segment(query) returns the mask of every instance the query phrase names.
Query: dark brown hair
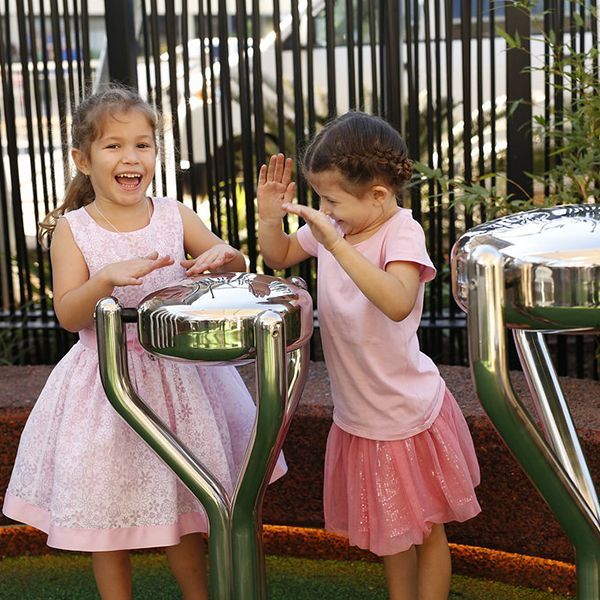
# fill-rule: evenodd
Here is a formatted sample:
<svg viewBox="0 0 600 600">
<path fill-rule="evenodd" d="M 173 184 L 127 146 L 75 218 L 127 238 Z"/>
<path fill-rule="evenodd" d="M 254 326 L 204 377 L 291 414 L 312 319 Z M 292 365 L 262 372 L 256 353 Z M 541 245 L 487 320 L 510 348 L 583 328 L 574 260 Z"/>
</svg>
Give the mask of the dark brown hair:
<svg viewBox="0 0 600 600">
<path fill-rule="evenodd" d="M 398 132 L 382 118 L 358 111 L 351 111 L 328 122 L 319 132 L 306 148 L 301 161 L 301 166 L 305 176 L 331 169 L 337 169 L 346 181 L 353 186 L 366 187 L 376 180 L 389 185 L 399 197 L 406 182 L 411 178 L 413 161 L 409 159 L 407 146 Z"/>
<path fill-rule="evenodd" d="M 134 109 L 139 110 L 146 116 L 155 134 L 159 123 L 159 117 L 156 111 L 133 89 L 118 84 L 110 84 L 97 92 L 90 95 L 81 102 L 72 114 L 71 135 L 71 145 L 89 159 L 91 145 L 101 134 L 106 118 L 121 112 L 126 112 Z M 78 209 L 91 203 L 96 196 L 88 176 L 78 170 L 67 186 L 63 203 L 58 207 L 49 213 L 39 225 L 38 236 L 41 242 L 45 242 L 44 238 L 50 238 L 60 216 L 67 212 Z"/>
</svg>

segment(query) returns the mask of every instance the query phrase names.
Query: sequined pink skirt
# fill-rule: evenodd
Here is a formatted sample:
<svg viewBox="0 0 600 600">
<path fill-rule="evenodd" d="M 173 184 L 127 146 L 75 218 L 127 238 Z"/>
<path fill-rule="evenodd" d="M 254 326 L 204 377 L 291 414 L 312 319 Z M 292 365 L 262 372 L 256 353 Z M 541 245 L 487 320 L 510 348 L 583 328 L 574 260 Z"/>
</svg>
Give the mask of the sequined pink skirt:
<svg viewBox="0 0 600 600">
<path fill-rule="evenodd" d="M 395 554 L 422 543 L 431 531 L 433 524 L 469 520 L 481 511 L 474 490 L 480 479 L 479 469 L 469 429 L 459 407 L 450 392 L 446 391 L 440 413 L 429 429 L 407 439 L 391 441 L 380 441 L 357 437 L 342 430 L 334 423 L 329 434 L 325 459 L 324 508 L 325 529 L 349 537 L 349 543 L 381 556 Z"/>
</svg>

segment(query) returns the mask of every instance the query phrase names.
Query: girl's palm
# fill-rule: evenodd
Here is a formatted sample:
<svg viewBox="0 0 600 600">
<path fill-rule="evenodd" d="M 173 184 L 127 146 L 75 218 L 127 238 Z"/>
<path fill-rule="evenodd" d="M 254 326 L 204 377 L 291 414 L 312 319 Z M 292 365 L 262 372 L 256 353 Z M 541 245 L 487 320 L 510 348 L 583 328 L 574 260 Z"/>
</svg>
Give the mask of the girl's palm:
<svg viewBox="0 0 600 600">
<path fill-rule="evenodd" d="M 297 215 L 304 219 L 310 228 L 312 233 L 316 240 L 328 250 L 332 252 L 342 238 L 332 223 L 331 219 L 324 213 L 307 206 L 298 204 L 286 203 L 282 206 L 285 212 Z"/>
<path fill-rule="evenodd" d="M 263 164 L 259 173 L 257 189 L 257 196 L 258 208 L 261 220 L 266 221 L 275 221 L 279 222 L 286 214 L 282 207 L 283 202 L 291 202 L 295 193 L 295 184 L 291 181 L 292 169 L 292 159 L 288 158 L 281 154 L 271 156 L 268 166 Z"/>
<path fill-rule="evenodd" d="M 229 263 L 237 256 L 237 252 L 233 248 L 227 244 L 217 244 L 196 258 L 194 259 L 186 259 L 180 263 L 186 270 L 186 275 L 190 276 L 200 274 L 206 271 L 215 272 L 219 272 L 223 266 Z"/>
<path fill-rule="evenodd" d="M 104 268 L 105 274 L 113 286 L 117 286 L 140 285 L 144 276 L 157 269 L 173 264 L 173 259 L 169 256 L 164 256 L 160 257 L 157 252 L 153 252 L 144 257 L 135 258 L 111 264 Z"/>
</svg>

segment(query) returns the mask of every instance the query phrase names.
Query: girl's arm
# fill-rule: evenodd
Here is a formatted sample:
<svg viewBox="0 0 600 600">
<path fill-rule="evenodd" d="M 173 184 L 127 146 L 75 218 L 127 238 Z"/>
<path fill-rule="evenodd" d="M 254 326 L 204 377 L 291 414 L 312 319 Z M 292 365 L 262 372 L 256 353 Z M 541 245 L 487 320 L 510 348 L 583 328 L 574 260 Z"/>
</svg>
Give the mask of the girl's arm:
<svg viewBox="0 0 600 600">
<path fill-rule="evenodd" d="M 195 258 L 182 261 L 181 265 L 187 269 L 186 274 L 191 275 L 202 273 L 206 271 L 217 272 L 243 272 L 247 270 L 245 258 L 242 253 L 226 243 L 208 229 L 199 216 L 191 209 L 179 202 L 178 204 L 183 224 L 184 246 L 186 253 Z"/>
<path fill-rule="evenodd" d="M 338 233 L 324 213 L 302 205 L 285 203 L 284 210 L 301 216 L 309 225 L 314 236 L 330 252 L 366 297 L 389 318 L 395 321 L 401 321 L 411 313 L 417 299 L 420 283 L 420 269 L 416 263 L 399 261 L 389 263 L 384 270 L 369 261 Z"/>
<path fill-rule="evenodd" d="M 156 269 L 172 264 L 173 260 L 170 256 L 160 257 L 156 251 L 145 257 L 136 258 L 108 265 L 91 277 L 83 256 L 74 240 L 71 230 L 66 219 L 59 219 L 53 234 L 50 248 L 53 271 L 53 289 L 54 309 L 61 326 L 71 332 L 76 332 L 92 325 L 95 307 L 100 298 L 111 295 L 115 286 L 140 285 L 144 276 Z"/>
<path fill-rule="evenodd" d="M 343 239 L 332 252 L 334 257 L 367 298 L 389 318 L 395 321 L 402 321 L 412 312 L 417 298 L 420 284 L 420 268 L 416 263 L 400 261 L 395 261 L 387 264 L 384 270 L 370 262 L 349 243 Z"/>
<path fill-rule="evenodd" d="M 289 235 L 284 232 L 282 225 L 286 212 L 282 207 L 282 203 L 290 203 L 295 193 L 295 184 L 291 181 L 292 167 L 292 162 L 290 158 L 286 159 L 282 153 L 271 157 L 268 165 L 262 165 L 259 174 L 257 189 L 257 201 L 259 214 L 258 239 L 261 252 L 267 265 L 274 269 L 283 269 L 294 265 L 306 259 L 310 256 L 301 246 L 297 239 L 295 234 Z"/>
</svg>

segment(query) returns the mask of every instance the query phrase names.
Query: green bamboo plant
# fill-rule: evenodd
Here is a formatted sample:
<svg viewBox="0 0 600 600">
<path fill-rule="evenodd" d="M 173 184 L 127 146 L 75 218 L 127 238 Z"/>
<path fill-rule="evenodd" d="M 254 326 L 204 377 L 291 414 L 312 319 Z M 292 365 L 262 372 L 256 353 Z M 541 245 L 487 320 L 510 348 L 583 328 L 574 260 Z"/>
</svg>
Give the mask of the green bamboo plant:
<svg viewBox="0 0 600 600">
<path fill-rule="evenodd" d="M 545 42 L 549 58 L 545 64 L 541 58 L 532 56 L 530 71 L 541 71 L 549 85 L 551 98 L 561 97 L 562 103 L 551 102 L 547 115 L 534 114 L 532 125 L 536 159 L 549 147 L 549 153 L 543 161 L 543 167 L 539 173 L 525 173 L 532 179 L 536 192 L 533 197 L 524 191 L 518 196 L 507 193 L 507 177 L 504 171 L 480 173 L 468 181 L 459 175 L 451 177 L 441 169 L 434 169 L 417 160 L 411 186 L 418 186 L 430 201 L 433 188 L 436 203 L 452 196 L 451 206 L 461 207 L 470 214 L 477 208 L 482 209 L 488 219 L 541 206 L 551 206 L 563 204 L 596 202 L 600 195 L 600 118 L 599 49 L 591 43 L 588 49 L 576 48 L 565 41 L 566 36 L 538 27 L 534 35 Z M 582 0 L 575 0 L 571 13 L 572 25 L 581 30 L 586 26 L 577 8 L 583 7 L 592 27 L 597 26 L 598 8 Z M 502 28 L 497 28 L 498 34 L 504 38 L 508 49 L 523 48 L 523 41 L 517 36 L 512 37 Z M 532 8 L 537 3 L 530 0 L 521 0 L 514 3 L 519 9 L 527 12 L 534 27 L 543 21 L 532 17 Z M 519 103 L 508 106 L 504 118 L 509 119 Z"/>
</svg>

